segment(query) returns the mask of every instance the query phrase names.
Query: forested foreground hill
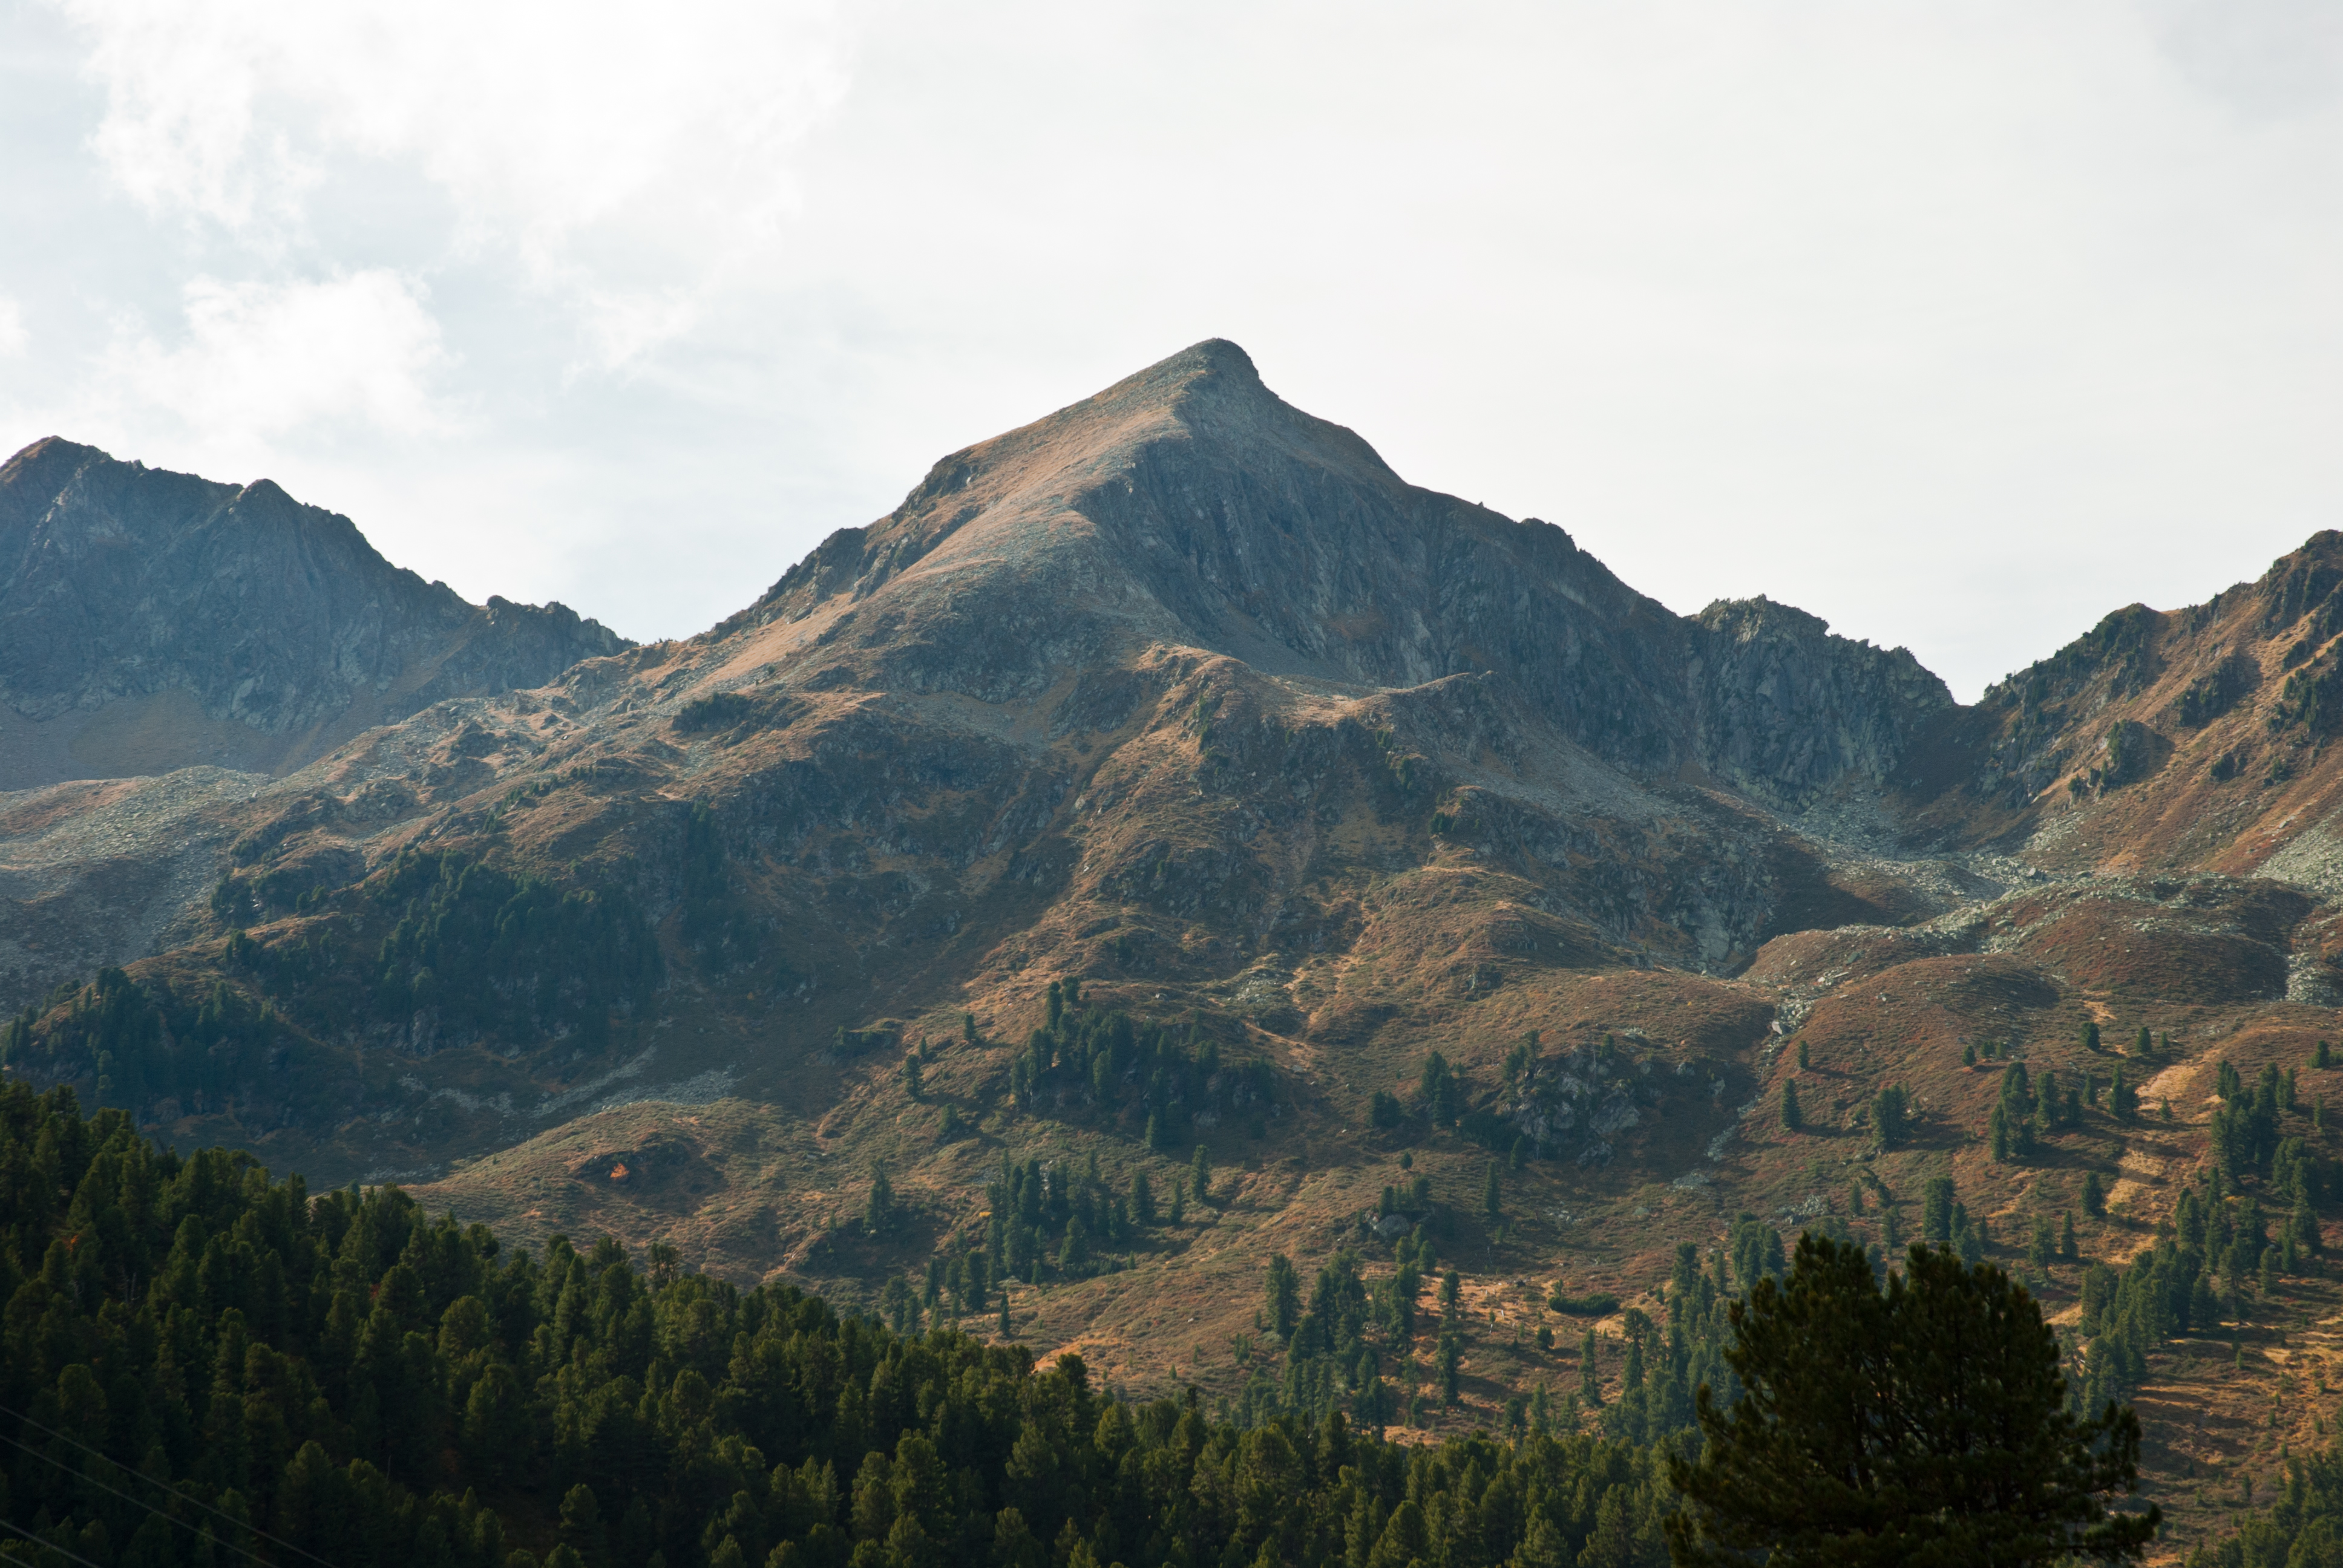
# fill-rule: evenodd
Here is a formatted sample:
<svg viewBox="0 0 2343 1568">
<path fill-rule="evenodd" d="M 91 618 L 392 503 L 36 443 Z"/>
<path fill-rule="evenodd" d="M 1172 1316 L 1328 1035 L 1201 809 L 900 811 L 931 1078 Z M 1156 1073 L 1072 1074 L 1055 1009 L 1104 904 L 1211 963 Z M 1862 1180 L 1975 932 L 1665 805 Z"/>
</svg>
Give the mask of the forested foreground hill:
<svg viewBox="0 0 2343 1568">
<path fill-rule="evenodd" d="M 1042 1367 L 1014 1340 L 990 1344 L 950 1326 L 907 1335 L 783 1285 L 744 1291 L 680 1269 L 662 1246 L 640 1271 L 613 1241 L 508 1254 L 487 1227 L 432 1218 L 396 1187 L 313 1195 L 229 1151 L 178 1154 L 143 1140 L 119 1111 L 83 1118 L 68 1090 L 43 1095 L 0 1086 L 0 1559 L 140 1568 L 239 1563 L 515 1568 L 1001 1564 L 1002 1568 L 1227 1563 L 1393 1568 L 1655 1568 L 1665 1561 L 1669 1454 L 1695 1455 L 1699 1436 L 1660 1418 L 1654 1392 L 1680 1380 L 1686 1337 L 1714 1334 L 1727 1264 L 1672 1282 L 1668 1333 L 1648 1327 L 1653 1369 L 1601 1414 L 1571 1402 L 1509 1432 L 1411 1444 L 1272 1403 L 1217 1421 L 1194 1395 L 1135 1404 L 1098 1385 L 1076 1355 Z M 2284 1496 L 2190 1562 L 2241 1568 L 2329 1562 L 2343 1538 L 2343 1456 L 2289 1462 Z M 2160 1264 L 2110 1281 L 2093 1382 L 2169 1284 Z M 1267 1301 L 1296 1348 L 1342 1313 L 1325 1282 L 1302 1304 L 1292 1277 L 1272 1270 Z M 1780 1237 L 1752 1222 L 1736 1238 L 1729 1278 L 1755 1282 L 1782 1270 Z M 1704 1339 L 1703 1381 L 1732 1382 Z M 1654 1442 L 1617 1441 L 1621 1413 Z"/>
<path fill-rule="evenodd" d="M 534 1564 L 802 1565 L 1205 1563 L 1654 1563 L 1664 1560 L 1658 1521 L 1669 1503 L 1655 1450 L 1544 1432 L 1508 1445 L 1481 1436 L 1414 1449 L 1353 1433 L 1338 1414 L 1314 1427 L 1274 1418 L 1246 1431 L 1210 1420 L 1192 1397 L 1136 1405 L 1111 1398 L 1071 1355 L 1039 1371 L 1022 1345 L 989 1345 L 949 1328 L 910 1338 L 782 1286 L 744 1292 L 675 1268 L 660 1250 L 640 1271 L 612 1244 L 507 1255 L 486 1228 L 432 1219 L 396 1188 L 310 1195 L 297 1178 L 277 1184 L 241 1153 L 159 1151 L 115 1111 L 83 1119 L 68 1092 L 39 1098 L 15 1084 L 0 1090 L 0 1293 L 6 1297 L 0 1422 L 10 1560 L 144 1568 L 244 1561 L 493 1568 Z"/>
</svg>

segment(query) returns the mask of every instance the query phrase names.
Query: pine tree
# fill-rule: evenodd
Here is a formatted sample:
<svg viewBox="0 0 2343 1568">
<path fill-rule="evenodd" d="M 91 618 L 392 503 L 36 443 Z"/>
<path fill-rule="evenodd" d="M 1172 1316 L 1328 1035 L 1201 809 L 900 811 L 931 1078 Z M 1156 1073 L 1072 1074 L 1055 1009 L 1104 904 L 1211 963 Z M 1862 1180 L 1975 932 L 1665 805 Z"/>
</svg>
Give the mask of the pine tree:
<svg viewBox="0 0 2343 1568">
<path fill-rule="evenodd" d="M 1952 1239 L 1954 1210 L 1956 1203 L 1954 1183 L 1952 1178 L 1940 1176 L 1928 1179 L 1924 1188 L 1922 1230 L 1922 1241 L 1929 1247 L 1942 1247 Z"/>
<path fill-rule="evenodd" d="M 1488 1164 L 1483 1201 L 1483 1214 L 1493 1223 L 1503 1217 L 1503 1203 L 1498 1165 L 1493 1161 Z"/>
<path fill-rule="evenodd" d="M 1191 1168 L 1190 1181 L 1196 1201 L 1200 1203 L 1209 1203 L 1211 1200 L 1211 1169 L 1206 1147 L 1201 1143 L 1196 1146 Z"/>
<path fill-rule="evenodd" d="M 1581 1398 L 1589 1408 L 1602 1408 L 1603 1402 L 1597 1360 L 1597 1337 L 1594 1329 L 1590 1328 L 1584 1332 L 1580 1350 L 1581 1373 Z"/>
<path fill-rule="evenodd" d="M 2087 1214 L 2094 1218 L 2105 1217 L 2105 1192 L 2098 1171 L 2087 1171 L 2082 1192 L 2082 1204 Z"/>
<path fill-rule="evenodd" d="M 1882 1089 L 1875 1098 L 1872 1106 L 1872 1116 L 1875 1133 L 1881 1149 L 1894 1149 L 1902 1142 L 1909 1120 L 1910 1095 L 1907 1090 L 1902 1083 Z"/>
<path fill-rule="evenodd" d="M 2062 1211 L 2061 1226 L 2057 1247 L 2059 1257 L 2070 1262 L 2079 1259 L 2079 1248 L 2073 1223 L 2071 1211 Z"/>
<path fill-rule="evenodd" d="M 2129 1125 L 2137 1120 L 2137 1093 L 2127 1083 L 2123 1063 L 2118 1062 L 2114 1070 L 2109 1092 L 2109 1111 L 2119 1123 Z"/>
<path fill-rule="evenodd" d="M 873 1234 L 885 1234 L 891 1229 L 895 1217 L 895 1205 L 890 1183 L 886 1174 L 883 1162 L 874 1163 L 872 1180 L 865 1214 L 865 1228 Z"/>
<path fill-rule="evenodd" d="M 1797 1096 L 1795 1081 L 1785 1082 L 1780 1111 L 1781 1124 L 1785 1130 L 1795 1131 L 1802 1127 L 1802 1115 Z"/>
<path fill-rule="evenodd" d="M 1977 1065 L 1977 1054 L 1974 1043 L 1965 1041 L 1963 1046 L 1962 1060 L 1964 1067 L 1973 1069 Z"/>
<path fill-rule="evenodd" d="M 1802 1037 L 1797 1040 L 1795 1055 L 1796 1065 L 1800 1070 L 1807 1070 L 1810 1065 L 1808 1040 Z"/>
<path fill-rule="evenodd" d="M 2328 1069 L 2332 1064 L 2329 1042 L 2324 1039 L 2320 1039 L 2317 1043 L 2311 1065 L 2316 1069 Z"/>
<path fill-rule="evenodd" d="M 2037 1215 L 2034 1221 L 2028 1244 L 2027 1263 L 2036 1271 L 2046 1272 L 2057 1254 L 2056 1238 L 2047 1219 Z"/>
<path fill-rule="evenodd" d="M 1991 1111 L 1988 1138 L 1991 1159 L 1997 1163 L 2007 1163 L 2011 1158 L 2011 1144 L 2007 1116 L 2005 1108 L 1997 1104 Z"/>
<path fill-rule="evenodd" d="M 1282 1254 L 1276 1254 L 1269 1261 L 1265 1289 L 1265 1317 L 1268 1329 L 1282 1342 L 1290 1338 L 1300 1317 L 1301 1299 L 1299 1275 L 1291 1261 Z"/>
<path fill-rule="evenodd" d="M 905 1056 L 901 1068 L 901 1080 L 909 1098 L 916 1101 L 922 1096 L 922 1066 L 919 1057 L 914 1054 Z"/>
<path fill-rule="evenodd" d="M 2137 1029 L 2134 1042 L 2132 1054 L 2142 1060 L 2152 1057 L 2154 1053 L 2153 1039 L 2149 1029 L 2144 1024 Z"/>
<path fill-rule="evenodd" d="M 1134 1171 L 1131 1183 L 1131 1208 L 1133 1215 L 1140 1224 L 1151 1226 L 1155 1223 L 1157 1216 L 1156 1206 L 1150 1181 L 1144 1170 Z"/>
<path fill-rule="evenodd" d="M 2046 1562 L 2076 1551 L 2113 1561 L 2136 1560 L 2157 1532 L 2161 1511 L 2109 1515 L 2103 1502 L 2135 1486 L 2141 1433 L 2136 1415 L 2117 1406 L 2089 1419 L 2068 1411 L 2056 1341 L 2026 1292 L 1996 1270 L 1970 1268 L 1937 1251 L 1907 1259 L 1903 1290 L 1883 1293 L 1861 1249 L 1809 1233 L 1801 1239 L 1787 1282 L 1762 1285 L 1732 1313 L 1735 1342 L 1725 1359 L 1747 1392 L 1729 1408 L 1703 1392 L 1696 1410 L 1704 1441 L 1697 1463 L 1669 1455 L 1670 1480 L 1687 1505 L 1665 1523 L 1671 1558 L 1677 1564 L 1735 1564 L 1762 1558 L 1882 1564 L 1939 1557 L 1947 1562 Z M 1956 1411 L 1959 1419 L 1912 1422 L 1902 1412 Z"/>
<path fill-rule="evenodd" d="M 1176 1181 L 1168 1213 L 1169 1223 L 1173 1226 L 1182 1224 L 1184 1218 L 1185 1198 L 1186 1188 L 1184 1181 Z"/>
</svg>

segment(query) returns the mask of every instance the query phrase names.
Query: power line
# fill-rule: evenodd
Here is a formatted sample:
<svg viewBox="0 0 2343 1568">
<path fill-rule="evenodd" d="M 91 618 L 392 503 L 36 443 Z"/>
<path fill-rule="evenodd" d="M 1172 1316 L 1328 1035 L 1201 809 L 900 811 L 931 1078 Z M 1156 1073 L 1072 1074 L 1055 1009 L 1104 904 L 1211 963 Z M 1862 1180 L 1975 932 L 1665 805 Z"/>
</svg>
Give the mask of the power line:
<svg viewBox="0 0 2343 1568">
<path fill-rule="evenodd" d="M 74 1563 L 83 1564 L 86 1568 L 99 1568 L 98 1564 L 41 1538 L 5 1519 L 0 1519 L 0 1528 L 5 1528 L 39 1547 L 54 1553 Z"/>
<path fill-rule="evenodd" d="M 65 1470 L 81 1482 L 165 1519 L 168 1522 L 191 1530 L 198 1528 L 195 1524 L 97 1480 L 85 1472 L 75 1472 L 63 1461 L 45 1453 L 16 1439 L 0 1436 L 0 1442 L 6 1442 L 44 1461 Z M 275 1568 L 264 1559 L 230 1541 L 223 1541 L 214 1535 L 214 1543 L 261 1564 L 266 1568 Z M 193 1500 L 175 1493 L 175 1496 L 184 1502 L 193 1503 Z M 297 1552 L 298 1548 L 288 1547 Z"/>
<path fill-rule="evenodd" d="M 173 1490 L 174 1502 L 183 1503 L 228 1523 L 236 1529 L 295 1553 L 325 1568 L 335 1568 L 334 1563 L 214 1506 Z M 119 1469 L 126 1469 L 106 1453 L 2 1404 L 0 1413 L 11 1416 L 23 1423 Z M 85 1472 L 75 1473 L 89 1483 L 191 1530 L 193 1523 L 178 1518 L 96 1480 Z M 5 1441 L 61 1468 L 68 1468 L 54 1457 L 15 1438 L 0 1437 L 0 1441 Z M 215 1535 L 215 1542 L 264 1564 L 266 1561 Z M 165 1484 L 137 1471 L 128 1471 L 155 1485 Z"/>
</svg>

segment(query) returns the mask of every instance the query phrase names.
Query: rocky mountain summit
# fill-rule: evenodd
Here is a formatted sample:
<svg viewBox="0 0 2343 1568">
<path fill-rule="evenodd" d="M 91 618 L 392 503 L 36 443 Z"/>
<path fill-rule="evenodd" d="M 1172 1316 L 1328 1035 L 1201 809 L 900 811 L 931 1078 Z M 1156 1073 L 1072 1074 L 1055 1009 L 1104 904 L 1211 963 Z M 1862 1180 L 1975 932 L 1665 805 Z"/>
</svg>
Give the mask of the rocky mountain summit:
<svg viewBox="0 0 2343 1568">
<path fill-rule="evenodd" d="M 762 599 L 739 628 L 815 626 L 822 650 L 806 678 L 921 693 L 950 691 L 994 703 L 1041 695 L 1071 670 L 1137 663 L 1148 647 L 1211 649 L 1267 677 L 1354 692 L 1423 689 L 1450 677 L 1492 675 L 1539 721 L 1591 755 L 1654 773 L 1691 770 L 1783 800 L 1799 800 L 1853 778 L 1878 784 L 1929 723 L 1954 708 L 1946 688 L 1908 655 L 1833 637 L 1819 618 L 1759 599 L 1683 618 L 1626 587 L 1560 529 L 1407 486 L 1355 434 L 1296 410 L 1272 394 L 1240 347 L 1208 341 L 1044 420 L 945 458 L 887 519 L 831 537 Z"/>
<path fill-rule="evenodd" d="M 1233 344 L 1207 342 L 1031 425 L 947 457 L 886 518 L 834 534 L 750 605 L 696 638 L 628 648 L 561 611 L 473 610 L 379 564 L 347 525 L 276 495 L 150 474 L 52 443 L 10 465 L 0 538 L 30 540 L 0 612 L 55 633 L 6 644 L 10 700 L 57 716 L 171 694 L 313 759 L 277 775 L 213 770 L 0 796 L 7 1070 L 124 1104 L 166 1137 L 241 1143 L 321 1180 L 429 1181 L 428 1198 L 513 1231 L 678 1241 L 696 1265 L 747 1277 L 782 1272 L 855 1299 L 979 1243 L 1002 1160 L 1174 1183 L 1197 1143 L 1226 1174 L 1226 1198 L 1178 1240 L 1032 1268 L 1037 1330 L 1121 1377 L 1236 1384 L 1262 1266 L 1426 1226 L 1489 1280 L 1565 1273 L 1588 1300 L 1646 1290 L 1679 1241 L 1718 1242 L 1739 1214 L 1870 1226 L 1943 1174 L 2004 1238 L 2049 1210 L 2075 1210 L 2089 1255 L 2118 1263 L 2148 1241 L 2244 1074 L 2304 1062 L 2343 1020 L 2343 771 L 2335 765 L 2343 537 L 2328 534 L 2199 608 L 2127 610 L 1965 709 L 1919 664 L 1760 598 L 1680 616 L 1625 586 L 1559 528 L 1406 485 L 1358 436 L 1287 406 Z M 1986 1132 L 2014 1060 L 2092 1097 L 2053 1107 L 2037 1164 L 1995 1156 Z M 178 558 L 172 604 L 80 638 L 90 603 L 143 593 L 128 514 Z M 314 575 L 316 611 L 280 637 L 246 606 Z M 1485 1400 L 1538 1370 L 1519 1339 L 1486 1343 Z M 880 1163 L 904 1221 L 860 1228 Z M 358 735 L 337 728 L 370 700 L 387 720 Z M 1512 1197 L 1474 1209 L 1493 1161 Z"/>
<path fill-rule="evenodd" d="M 117 461 L 97 449 L 54 438 L 34 443 L 0 467 L 0 789 L 24 789 L 64 779 L 160 774 L 200 763 L 272 773 L 291 770 L 374 725 L 394 721 L 443 699 L 538 686 L 581 658 L 614 654 L 629 644 L 560 605 L 525 606 L 493 598 L 481 607 L 382 559 L 348 518 L 298 503 L 268 480 L 240 487 Z"/>
</svg>

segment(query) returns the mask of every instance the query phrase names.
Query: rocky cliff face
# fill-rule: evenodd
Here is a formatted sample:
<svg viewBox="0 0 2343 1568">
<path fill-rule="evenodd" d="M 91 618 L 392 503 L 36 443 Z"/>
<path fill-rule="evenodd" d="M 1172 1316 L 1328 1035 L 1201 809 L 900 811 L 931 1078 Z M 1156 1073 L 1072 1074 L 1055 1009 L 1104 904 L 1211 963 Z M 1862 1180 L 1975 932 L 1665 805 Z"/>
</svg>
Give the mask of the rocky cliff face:
<svg viewBox="0 0 2343 1568">
<path fill-rule="evenodd" d="M 623 639 L 561 606 L 470 605 L 447 588 L 386 563 L 347 518 L 297 503 L 267 480 L 239 487 L 120 462 L 94 448 L 50 438 L 23 450 L 0 469 L 0 701 L 13 711 L 2 787 L 23 788 L 60 778 L 162 772 L 203 761 L 280 771 L 306 761 L 367 726 L 397 719 L 441 699 L 540 685 L 581 658 L 619 651 Z"/>
</svg>

